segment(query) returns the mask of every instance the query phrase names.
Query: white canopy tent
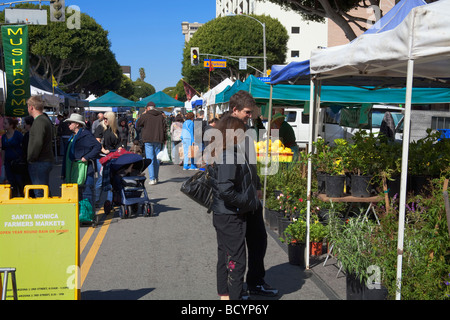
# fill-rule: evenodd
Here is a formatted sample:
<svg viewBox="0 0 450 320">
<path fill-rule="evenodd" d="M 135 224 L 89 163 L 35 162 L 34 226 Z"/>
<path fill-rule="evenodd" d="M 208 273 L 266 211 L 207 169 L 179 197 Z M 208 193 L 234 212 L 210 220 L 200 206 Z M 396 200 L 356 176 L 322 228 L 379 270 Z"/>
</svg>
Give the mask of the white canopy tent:
<svg viewBox="0 0 450 320">
<path fill-rule="evenodd" d="M 348 44 L 312 52 L 310 68 L 313 76 L 311 94 L 313 110 L 317 110 L 320 103 L 319 93 L 322 81 L 335 78 L 363 77 L 370 81 L 387 77 L 403 81 L 406 79 L 405 111 L 400 198 L 397 273 L 398 288 L 396 298 L 401 300 L 401 284 L 404 230 L 409 145 L 410 139 L 411 101 L 413 85 L 450 87 L 450 15 L 450 0 L 440 0 L 440 1 L 414 8 L 408 15 L 396 28 L 380 33 L 364 34 Z M 312 144 L 312 128 L 310 128 L 310 147 Z M 311 118 L 315 117 L 316 112 L 311 112 Z M 310 176 L 311 167 L 309 166 L 308 171 Z"/>
<path fill-rule="evenodd" d="M 213 105 L 215 104 L 215 100 L 216 94 L 220 93 L 221 92 L 228 86 L 232 86 L 234 82 L 231 79 L 227 78 L 224 80 L 216 86 L 203 95 L 204 103 L 204 105 L 208 106 Z"/>
</svg>

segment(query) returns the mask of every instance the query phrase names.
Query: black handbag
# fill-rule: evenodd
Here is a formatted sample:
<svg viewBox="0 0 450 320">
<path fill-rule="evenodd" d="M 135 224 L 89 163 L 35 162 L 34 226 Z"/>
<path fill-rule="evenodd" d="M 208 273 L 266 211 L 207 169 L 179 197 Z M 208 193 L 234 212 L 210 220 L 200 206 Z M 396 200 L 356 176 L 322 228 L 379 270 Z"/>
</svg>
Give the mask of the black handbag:
<svg viewBox="0 0 450 320">
<path fill-rule="evenodd" d="M 25 174 L 28 170 L 28 165 L 26 161 L 20 158 L 12 160 L 11 160 L 10 164 L 11 170 L 13 173 L 18 174 Z"/>
<path fill-rule="evenodd" d="M 207 168 L 205 171 L 198 172 L 191 177 L 182 184 L 180 191 L 199 204 L 208 209 L 208 213 L 212 212 L 211 211 L 211 207 L 213 198 L 212 193 L 212 188 L 209 183 L 209 173 Z"/>
</svg>

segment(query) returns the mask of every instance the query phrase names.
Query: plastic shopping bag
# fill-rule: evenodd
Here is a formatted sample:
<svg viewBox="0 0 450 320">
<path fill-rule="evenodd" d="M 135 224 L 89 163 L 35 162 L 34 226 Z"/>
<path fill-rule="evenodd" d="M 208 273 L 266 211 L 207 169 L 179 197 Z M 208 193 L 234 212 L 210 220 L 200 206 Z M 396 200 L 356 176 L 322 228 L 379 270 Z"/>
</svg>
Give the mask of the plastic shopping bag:
<svg viewBox="0 0 450 320">
<path fill-rule="evenodd" d="M 158 153 L 157 155 L 157 159 L 162 162 L 169 162 L 170 160 L 170 158 L 168 152 L 167 146 L 164 146 L 163 150 Z"/>
</svg>

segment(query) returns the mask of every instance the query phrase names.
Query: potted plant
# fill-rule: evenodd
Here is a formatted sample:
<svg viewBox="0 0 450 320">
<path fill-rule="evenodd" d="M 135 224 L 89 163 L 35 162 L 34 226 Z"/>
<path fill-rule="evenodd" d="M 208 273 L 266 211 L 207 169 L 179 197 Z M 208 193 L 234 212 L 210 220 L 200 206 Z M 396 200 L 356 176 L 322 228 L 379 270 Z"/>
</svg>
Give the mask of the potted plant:
<svg viewBox="0 0 450 320">
<path fill-rule="evenodd" d="M 401 180 L 400 177 L 401 169 L 402 147 L 401 143 L 388 143 L 386 138 L 382 138 L 381 142 L 378 147 L 380 152 L 380 166 L 379 177 L 383 186 L 383 191 L 391 198 L 400 193 L 400 184 Z"/>
<path fill-rule="evenodd" d="M 327 157 L 326 169 L 328 174 L 326 177 L 325 187 L 326 191 L 326 195 L 329 197 L 342 197 L 344 193 L 345 175 L 345 166 L 347 163 L 349 146 L 347 141 L 343 139 L 335 139 L 334 142 L 335 146 L 331 147 Z"/>
<path fill-rule="evenodd" d="M 330 146 L 326 143 L 324 139 L 320 138 L 317 141 L 313 142 L 313 144 L 316 150 L 315 154 L 310 155 L 313 167 L 313 170 L 316 174 L 317 182 L 317 188 L 319 193 L 325 193 L 326 190 L 325 185 L 326 176 L 328 175 L 327 170 L 327 165 L 329 161 L 330 151 Z"/>
<path fill-rule="evenodd" d="M 299 218 L 294 220 L 284 231 L 284 237 L 280 237 L 280 241 L 287 243 L 288 247 L 288 255 L 289 263 L 292 264 L 305 266 L 305 252 L 306 246 L 305 242 L 307 226 L 304 219 Z"/>
<path fill-rule="evenodd" d="M 426 190 L 429 184 L 431 179 L 439 177 L 440 170 L 448 165 L 449 158 L 448 157 L 448 139 L 443 139 L 439 141 L 441 134 L 438 132 L 434 132 L 430 129 L 427 129 L 427 135 L 426 137 L 410 143 L 409 150 L 409 154 L 408 171 L 411 176 L 410 182 L 411 188 L 409 189 L 415 193 L 413 194 L 418 194 Z"/>
<path fill-rule="evenodd" d="M 328 235 L 329 240 L 333 245 L 338 259 L 342 265 L 342 268 L 347 276 L 347 300 L 356 300 L 365 299 L 373 295 L 371 289 L 367 285 L 371 278 L 372 273 L 370 271 L 373 266 L 376 265 L 374 257 L 372 253 L 374 249 L 372 239 L 374 232 L 376 223 L 363 216 L 358 216 L 352 217 L 344 221 L 332 211 L 330 215 Z"/>
<path fill-rule="evenodd" d="M 449 256 L 450 248 L 449 233 L 443 194 L 443 189 L 445 177 L 438 179 L 432 179 L 430 185 L 430 197 L 408 194 L 405 214 L 404 237 L 401 294 L 402 300 L 448 300 L 449 277 L 450 271 Z M 388 214 L 380 218 L 380 225 L 376 227 L 371 236 L 373 265 L 379 266 L 382 285 L 387 288 L 389 298 L 395 298 L 397 290 L 397 276 L 396 272 L 399 206 L 398 197 L 394 197 Z"/>
<path fill-rule="evenodd" d="M 317 216 L 312 219 L 313 220 L 310 224 L 310 251 L 312 256 L 318 256 L 322 255 L 323 240 L 327 235 L 327 229 L 321 222 L 320 224 L 319 220 Z"/>
<path fill-rule="evenodd" d="M 368 133 L 362 130 L 356 132 L 352 139 L 353 139 L 353 144 L 349 146 L 348 152 L 347 165 L 351 180 L 351 195 L 357 197 L 370 197 L 372 194 L 372 183 L 374 178 L 380 171 L 380 165 L 382 160 L 379 146 L 380 144 L 378 138 L 375 137 L 373 133 Z"/>
<path fill-rule="evenodd" d="M 278 221 L 278 231 L 280 236 L 283 236 L 283 233 L 286 227 L 292 222 L 294 218 L 303 217 L 306 211 L 306 202 L 296 193 L 290 188 L 286 188 L 284 192 L 280 194 L 277 198 L 279 202 L 280 207 L 279 207 L 281 214 Z"/>
</svg>

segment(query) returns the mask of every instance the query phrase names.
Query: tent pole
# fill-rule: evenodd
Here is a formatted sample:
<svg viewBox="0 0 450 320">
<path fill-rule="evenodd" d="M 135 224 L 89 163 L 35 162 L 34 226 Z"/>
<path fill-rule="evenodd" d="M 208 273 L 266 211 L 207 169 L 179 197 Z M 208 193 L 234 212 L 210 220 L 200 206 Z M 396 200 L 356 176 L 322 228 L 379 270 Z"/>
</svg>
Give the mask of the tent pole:
<svg viewBox="0 0 450 320">
<path fill-rule="evenodd" d="M 412 59 L 408 59 L 407 76 L 406 92 L 405 103 L 405 113 L 404 124 L 402 156 L 401 179 L 400 197 L 399 216 L 398 237 L 397 260 L 397 281 L 396 300 L 401 300 L 402 263 L 403 254 L 404 236 L 405 215 L 406 205 L 406 193 L 408 166 L 409 147 L 410 137 L 411 104 L 412 92 L 414 62 Z"/>
<path fill-rule="evenodd" d="M 269 142 L 270 136 L 270 126 L 272 115 L 272 105 L 273 89 L 273 85 L 270 85 L 270 95 L 269 102 L 268 121 L 266 133 L 266 147 L 264 161 L 264 169 L 263 175 L 264 173 L 264 180 L 263 201 L 263 217 L 265 220 L 266 216 L 265 214 L 266 192 L 267 183 L 268 167 L 267 169 L 268 161 Z"/>
<path fill-rule="evenodd" d="M 310 229 L 310 223 L 311 201 L 311 192 L 312 186 L 311 188 L 312 174 L 312 161 L 311 157 L 313 150 L 313 139 L 314 127 L 313 129 L 315 110 L 315 93 L 314 82 L 311 78 L 310 85 L 310 100 L 309 123 L 308 150 L 308 161 L 307 184 L 307 216 L 306 220 L 307 224 L 306 244 L 306 269 L 309 270 L 309 251 Z"/>
</svg>

